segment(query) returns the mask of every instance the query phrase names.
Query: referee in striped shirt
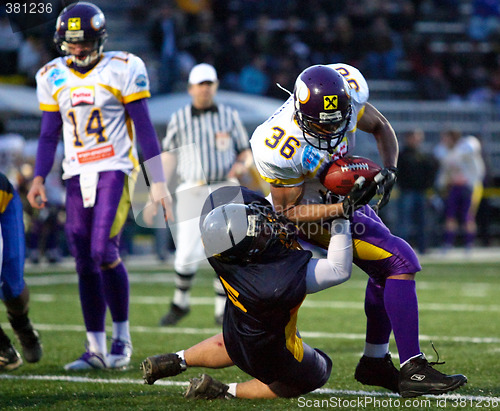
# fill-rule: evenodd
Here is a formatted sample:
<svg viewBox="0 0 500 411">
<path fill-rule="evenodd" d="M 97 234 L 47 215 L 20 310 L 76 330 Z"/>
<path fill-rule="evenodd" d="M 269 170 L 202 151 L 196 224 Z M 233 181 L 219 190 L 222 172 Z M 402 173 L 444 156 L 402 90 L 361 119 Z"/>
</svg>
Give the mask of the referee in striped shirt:
<svg viewBox="0 0 500 411">
<path fill-rule="evenodd" d="M 213 102 L 219 85 L 215 68 L 209 64 L 203 63 L 193 67 L 189 76 L 188 91 L 193 101 L 173 114 L 168 124 L 166 135 L 163 141 L 163 161 L 167 178 L 176 172 L 178 184 L 176 191 L 176 227 L 175 240 L 176 250 L 174 266 L 176 274 L 174 297 L 169 311 L 160 321 L 161 326 L 172 326 L 190 312 L 190 289 L 200 261 L 205 257 L 199 231 L 198 222 L 195 217 L 201 215 L 201 208 L 207 194 L 205 183 L 210 184 L 211 191 L 222 185 L 238 182 L 237 178 L 248 172 L 253 163 L 248 135 L 241 121 L 237 111 L 230 107 Z M 222 324 L 226 296 L 219 280 L 215 277 L 214 288 L 216 293 L 215 302 L 215 320 L 217 324 Z"/>
</svg>

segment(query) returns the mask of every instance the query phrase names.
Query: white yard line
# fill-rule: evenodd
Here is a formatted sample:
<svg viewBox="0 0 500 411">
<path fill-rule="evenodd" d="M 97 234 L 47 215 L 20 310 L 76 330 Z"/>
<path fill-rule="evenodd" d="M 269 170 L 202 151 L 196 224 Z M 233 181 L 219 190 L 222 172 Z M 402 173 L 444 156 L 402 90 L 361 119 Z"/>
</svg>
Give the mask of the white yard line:
<svg viewBox="0 0 500 411">
<path fill-rule="evenodd" d="M 479 312 L 500 312 L 500 305 L 463 304 L 449 303 L 419 303 L 419 310 L 424 311 L 430 311 Z M 364 309 L 363 301 L 331 301 L 327 300 L 321 301 L 311 301 L 306 299 L 302 306 L 304 308 L 320 308 L 343 309 Z M 74 295 L 60 295 L 44 293 L 32 293 L 30 297 L 32 301 L 49 303 L 51 302 L 74 301 Z M 167 306 L 170 302 L 170 298 L 164 297 L 138 296 L 131 296 L 130 300 L 132 304 L 155 305 L 159 304 Z M 190 300 L 192 305 L 214 305 L 214 297 L 192 297 Z"/>
<path fill-rule="evenodd" d="M 5 374 L 0 374 L 0 379 L 13 380 L 27 380 L 50 381 L 81 383 L 89 383 L 112 384 L 140 384 L 144 385 L 144 381 L 141 379 L 129 379 L 125 378 L 121 379 L 113 379 L 93 378 L 73 376 L 49 375 L 19 375 L 21 376 Z M 189 382 L 172 381 L 164 380 L 155 381 L 155 385 L 170 386 L 185 386 L 189 385 Z"/>
<path fill-rule="evenodd" d="M 193 335 L 213 335 L 221 332 L 221 328 L 191 328 L 169 327 L 153 327 L 131 326 L 131 333 L 150 334 L 180 334 L 184 335 L 188 334 Z M 473 344 L 500 344 L 500 338 L 496 337 L 481 337 L 459 336 L 440 336 L 420 335 L 420 341 L 472 343 Z M 365 334 L 359 333 L 335 333 L 311 331 L 306 331 L 300 330 L 301 337 L 308 338 L 322 338 L 344 340 L 365 340 Z M 60 332 L 85 332 L 85 327 L 81 325 L 49 324 L 43 324 L 35 323 L 36 328 L 41 331 Z M 8 327 L 8 323 L 2 323 L 1 327 Z M 110 327 L 107 331 L 111 331 Z"/>
<path fill-rule="evenodd" d="M 75 383 L 121 384 L 144 385 L 144 380 L 123 378 L 124 379 L 113 379 L 93 378 L 73 376 L 49 375 L 21 375 L 21 376 L 6 374 L 0 374 L 0 380 L 24 380 L 51 381 Z M 321 394 L 341 396 L 374 397 L 391 397 L 399 399 L 401 402 L 406 401 L 418 401 L 415 399 L 402 399 L 398 394 L 375 391 L 351 390 L 341 390 L 325 388 L 321 388 L 314 391 L 315 394 Z M 438 396 L 423 396 L 426 398 L 437 400 L 461 400 L 477 402 L 500 402 L 500 397 L 477 396 L 454 394 L 446 394 Z M 155 382 L 154 386 L 188 386 L 190 382 L 162 380 Z"/>
<path fill-rule="evenodd" d="M 33 274 L 24 276 L 29 286 L 47 286 L 61 284 L 77 284 L 77 273 L 73 274 Z M 147 284 L 152 283 L 156 283 L 173 284 L 175 280 L 175 274 L 169 270 L 163 273 L 151 273 L 129 272 L 129 278 L 131 283 Z M 500 288 L 500 284 L 487 282 L 460 282 L 460 283 L 451 284 L 465 290 L 488 290 Z M 450 289 L 450 282 L 442 281 L 431 281 L 419 280 L 417 275 L 417 288 L 426 289 Z M 351 279 L 341 286 L 345 288 L 365 289 L 368 277 L 366 275 L 366 279 Z M 202 284 L 213 284 L 213 277 L 200 275 L 196 277 L 195 282 Z"/>
</svg>

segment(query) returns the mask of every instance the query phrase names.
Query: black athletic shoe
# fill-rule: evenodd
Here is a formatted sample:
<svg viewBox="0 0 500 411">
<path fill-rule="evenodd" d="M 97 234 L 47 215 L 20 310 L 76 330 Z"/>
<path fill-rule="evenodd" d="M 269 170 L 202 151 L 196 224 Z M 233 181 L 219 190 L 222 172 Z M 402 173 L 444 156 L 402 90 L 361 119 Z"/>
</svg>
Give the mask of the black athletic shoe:
<svg viewBox="0 0 500 411">
<path fill-rule="evenodd" d="M 14 347 L 10 344 L 0 349 L 0 371 L 5 370 L 9 371 L 16 369 L 21 366 L 23 362 L 20 355 Z"/>
<path fill-rule="evenodd" d="M 163 378 L 177 375 L 185 371 L 186 367 L 182 365 L 182 360 L 177 354 L 173 353 L 164 354 L 148 357 L 141 363 L 140 368 L 143 373 L 143 377 L 145 384 L 151 385 L 157 380 Z"/>
<path fill-rule="evenodd" d="M 442 363 L 428 362 L 424 355 L 422 355 L 408 361 L 401 369 L 400 373 L 399 386 L 401 397 L 414 397 L 429 394 L 436 395 L 443 394 L 456 389 L 468 382 L 466 376 L 460 374 L 454 375 L 446 375 L 436 370 L 431 366 Z"/>
<path fill-rule="evenodd" d="M 399 394 L 399 375 L 400 373 L 393 364 L 390 353 L 387 353 L 384 358 L 375 358 L 364 356 L 361 358 L 356 368 L 354 377 L 359 382 L 366 385 L 379 386 L 390 390 Z"/>
<path fill-rule="evenodd" d="M 184 309 L 180 307 L 173 303 L 172 302 L 170 309 L 170 310 L 166 315 L 161 318 L 160 322 L 160 326 L 169 326 L 177 324 L 182 318 L 189 314 L 190 310 L 190 308 L 188 307 Z"/>
<path fill-rule="evenodd" d="M 13 328 L 15 334 L 19 340 L 22 348 L 22 353 L 25 360 L 30 363 L 34 363 L 39 362 L 42 356 L 43 351 L 38 332 L 34 329 L 30 321 L 28 324 L 22 327 L 17 329 Z"/>
<path fill-rule="evenodd" d="M 213 378 L 206 374 L 202 374 L 200 378 L 194 378 L 190 379 L 190 383 L 185 394 L 185 398 L 190 399 L 204 399 L 208 400 L 217 399 L 227 399 L 234 398 L 232 395 L 227 393 L 229 386 Z"/>
</svg>

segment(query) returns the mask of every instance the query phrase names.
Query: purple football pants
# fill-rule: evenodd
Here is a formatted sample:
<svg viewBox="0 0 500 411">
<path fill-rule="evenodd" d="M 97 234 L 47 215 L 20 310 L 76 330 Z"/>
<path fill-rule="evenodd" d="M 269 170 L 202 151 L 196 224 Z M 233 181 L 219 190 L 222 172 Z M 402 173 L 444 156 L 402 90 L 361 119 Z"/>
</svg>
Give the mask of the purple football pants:
<svg viewBox="0 0 500 411">
<path fill-rule="evenodd" d="M 472 201 L 473 190 L 465 185 L 461 186 L 455 185 L 450 188 L 448 196 L 445 203 L 445 214 L 446 218 L 454 218 L 463 223 L 474 220 L 475 216 L 474 214 L 470 212 Z"/>
<path fill-rule="evenodd" d="M 394 236 L 371 207 L 365 206 L 354 213 L 351 226 L 354 245 L 354 263 L 364 271 L 377 283 L 384 285 L 385 280 L 388 276 L 400 274 L 412 274 L 421 270 L 421 267 L 414 251 L 408 243 L 400 237 Z"/>
<path fill-rule="evenodd" d="M 386 279 L 391 276 L 402 274 L 413 274 L 421 270 L 417 256 L 409 244 L 400 237 L 394 236 L 371 207 L 365 206 L 354 213 L 352 220 L 351 228 L 353 243 L 353 262 L 369 275 L 369 279 L 367 285 L 365 299 L 365 312 L 367 319 L 366 342 L 372 344 L 387 344 L 393 330 L 401 363 L 420 353 L 418 324 L 419 320 L 415 281 L 410 280 Z M 323 230 L 319 236 L 308 237 L 315 243 L 327 248 L 329 243 L 330 235 L 329 230 Z"/>
<path fill-rule="evenodd" d="M 79 289 L 82 311 L 87 331 L 101 332 L 105 330 L 106 308 L 109 306 L 113 322 L 120 322 L 128 320 L 129 295 L 128 274 L 122 262 L 111 268 L 100 268 L 116 262 L 119 258 L 119 241 L 121 230 L 125 221 L 130 205 L 128 193 L 128 177 L 121 171 L 108 171 L 99 173 L 99 181 L 97 187 L 96 201 L 94 207 L 84 208 L 78 175 L 67 180 L 66 221 L 65 229 L 70 250 L 75 259 L 77 272 L 79 277 Z"/>
<path fill-rule="evenodd" d="M 414 274 L 422 269 L 415 253 L 406 241 L 393 235 L 370 206 L 366 206 L 354 213 L 352 223 L 352 234 L 354 245 L 354 263 L 370 276 L 366 289 L 365 302 L 365 312 L 367 319 L 366 342 L 373 344 L 385 344 L 389 342 L 390 334 L 393 330 L 401 364 L 415 355 L 420 355 L 418 302 L 414 280 L 386 279 L 390 276 L 401 274 Z"/>
</svg>

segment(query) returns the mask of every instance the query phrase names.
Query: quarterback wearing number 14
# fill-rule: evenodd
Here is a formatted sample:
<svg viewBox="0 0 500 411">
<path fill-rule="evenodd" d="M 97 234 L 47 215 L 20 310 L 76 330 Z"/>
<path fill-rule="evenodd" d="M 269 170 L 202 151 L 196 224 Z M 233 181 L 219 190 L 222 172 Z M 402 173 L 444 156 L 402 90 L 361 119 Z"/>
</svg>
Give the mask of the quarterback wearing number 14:
<svg viewBox="0 0 500 411">
<path fill-rule="evenodd" d="M 37 72 L 37 95 L 42 112 L 41 131 L 35 167 L 35 176 L 27 199 L 34 208 L 43 208 L 46 201 L 44 179 L 51 169 L 60 132 L 62 127 L 64 143 L 63 178 L 66 182 L 66 234 L 70 250 L 75 259 L 78 274 L 80 299 L 87 335 L 87 350 L 81 357 L 65 366 L 65 370 L 77 370 L 111 368 L 123 368 L 129 364 L 132 348 L 128 319 L 129 299 L 128 273 L 119 255 L 119 238 L 130 207 L 128 179 L 138 164 L 136 138 L 141 147 L 145 161 L 160 154 L 159 142 L 150 119 L 146 99 L 150 96 L 148 75 L 143 61 L 135 55 L 124 52 L 102 52 L 107 35 L 105 17 L 101 10 L 91 3 L 81 2 L 67 6 L 57 18 L 54 40 L 62 56 L 53 60 Z M 107 350 L 105 322 L 108 307 L 113 321 L 111 351 Z M 164 183 L 163 172 L 158 172 L 153 177 L 153 185 Z"/>
</svg>

